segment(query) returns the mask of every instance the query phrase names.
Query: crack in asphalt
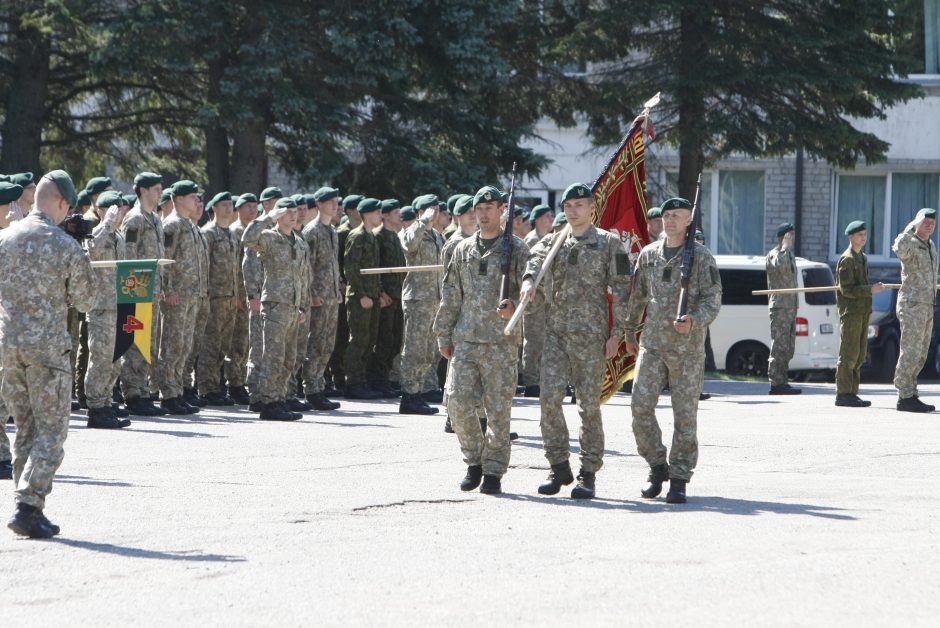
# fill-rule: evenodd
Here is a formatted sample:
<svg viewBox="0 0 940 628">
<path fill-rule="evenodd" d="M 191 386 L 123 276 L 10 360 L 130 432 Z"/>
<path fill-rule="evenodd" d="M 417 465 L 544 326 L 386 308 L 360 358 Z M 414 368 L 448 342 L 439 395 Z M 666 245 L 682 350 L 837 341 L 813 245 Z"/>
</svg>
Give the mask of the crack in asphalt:
<svg viewBox="0 0 940 628">
<path fill-rule="evenodd" d="M 411 504 L 448 504 L 469 502 L 475 500 L 471 499 L 433 499 L 431 500 L 406 500 L 381 504 L 376 504 L 358 507 L 352 509 L 353 512 L 360 512 L 369 510 L 403 506 Z"/>
</svg>

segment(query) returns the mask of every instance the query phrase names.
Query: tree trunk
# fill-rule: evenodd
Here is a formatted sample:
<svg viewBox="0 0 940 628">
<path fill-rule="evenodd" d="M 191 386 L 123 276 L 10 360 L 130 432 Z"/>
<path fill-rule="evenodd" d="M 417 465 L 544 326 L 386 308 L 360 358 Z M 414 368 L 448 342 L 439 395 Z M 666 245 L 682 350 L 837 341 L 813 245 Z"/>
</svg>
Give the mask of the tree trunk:
<svg viewBox="0 0 940 628">
<path fill-rule="evenodd" d="M 680 196 L 692 200 L 695 194 L 697 178 L 704 165 L 704 148 L 708 135 L 705 128 L 705 94 L 701 84 L 703 74 L 701 65 L 706 56 L 706 32 L 709 8 L 707 3 L 692 3 L 680 13 L 680 54 L 676 89 L 677 93 L 680 161 L 678 186 Z"/>
<path fill-rule="evenodd" d="M 230 181 L 229 145 L 227 132 L 217 117 L 204 129 L 206 140 L 206 166 L 208 181 L 206 185 L 206 196 L 210 198 L 217 193 L 229 189 Z M 208 103 L 216 105 L 220 105 L 222 96 L 220 85 L 225 69 L 224 60 L 211 60 L 208 65 Z"/>
<path fill-rule="evenodd" d="M 37 28 L 19 29 L 15 35 L 12 81 L 6 103 L 6 114 L 2 130 L 2 152 L 0 156 L 0 172 L 9 173 L 32 171 L 37 177 L 41 174 L 40 155 L 44 117 L 44 109 L 48 88 L 50 64 L 50 46 L 48 40 Z"/>
<path fill-rule="evenodd" d="M 238 190 L 232 190 L 238 193 L 251 193 L 258 194 L 267 183 L 266 137 L 268 124 L 262 116 L 251 121 L 242 123 L 233 131 L 234 141 L 231 170 L 231 181 L 237 184 Z"/>
</svg>

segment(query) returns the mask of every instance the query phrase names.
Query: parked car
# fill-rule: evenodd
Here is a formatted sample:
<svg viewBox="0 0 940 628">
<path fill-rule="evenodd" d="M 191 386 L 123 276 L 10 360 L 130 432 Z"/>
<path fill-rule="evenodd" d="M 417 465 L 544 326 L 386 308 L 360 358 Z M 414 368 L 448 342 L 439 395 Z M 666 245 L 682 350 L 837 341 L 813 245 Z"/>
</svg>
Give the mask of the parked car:
<svg viewBox="0 0 940 628">
<path fill-rule="evenodd" d="M 723 285 L 722 308 L 709 330 L 717 369 L 740 375 L 766 376 L 770 347 L 770 332 L 767 296 L 754 296 L 751 291 L 767 289 L 765 258 L 757 256 L 729 255 L 716 255 L 716 259 Z M 832 377 L 836 365 L 839 345 L 839 327 L 835 292 L 799 293 L 796 326 L 795 353 L 789 365 L 791 378 L 815 374 Z M 829 265 L 800 258 L 796 258 L 798 287 L 832 286 L 835 282 Z"/>
<path fill-rule="evenodd" d="M 863 369 L 863 375 L 884 382 L 892 382 L 899 354 L 900 338 L 900 324 L 896 314 L 898 290 L 891 289 L 873 295 L 872 311 L 868 331 L 868 354 Z M 940 372 L 940 352 L 937 347 L 940 340 L 940 303 L 935 306 L 932 334 L 927 357 L 920 376 L 934 376 Z"/>
</svg>

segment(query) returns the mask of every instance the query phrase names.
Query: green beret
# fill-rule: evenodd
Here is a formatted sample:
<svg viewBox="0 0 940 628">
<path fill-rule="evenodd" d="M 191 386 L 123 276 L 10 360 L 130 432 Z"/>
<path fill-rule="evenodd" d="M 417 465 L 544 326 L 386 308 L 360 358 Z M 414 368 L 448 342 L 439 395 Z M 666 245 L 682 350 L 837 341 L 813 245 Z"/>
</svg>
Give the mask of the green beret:
<svg viewBox="0 0 940 628">
<path fill-rule="evenodd" d="M 409 205 L 402 208 L 400 214 L 401 220 L 406 221 L 412 221 L 416 219 L 416 213 L 414 209 L 411 205 Z"/>
<path fill-rule="evenodd" d="M 529 208 L 523 207 L 525 206 L 516 205 L 513 210 L 513 215 L 516 216 L 523 216 L 527 210 Z"/>
<path fill-rule="evenodd" d="M 936 209 L 928 208 L 921 208 L 917 214 L 917 218 L 923 217 L 927 218 L 936 219 L 937 211 Z"/>
<path fill-rule="evenodd" d="M 365 198 L 361 195 L 347 195 L 342 201 L 342 205 L 344 210 L 352 209 L 356 209 L 360 201 Z"/>
<path fill-rule="evenodd" d="M 555 215 L 552 225 L 553 230 L 554 229 L 560 226 L 567 224 L 567 218 L 565 212 L 560 212 Z"/>
<path fill-rule="evenodd" d="M 400 202 L 396 199 L 387 199 L 382 201 L 381 206 L 381 210 L 383 214 L 387 214 L 397 209 L 400 209 Z"/>
<path fill-rule="evenodd" d="M 306 199 L 305 195 L 299 193 L 289 196 L 295 203 L 298 207 L 301 205 L 307 205 Z"/>
<path fill-rule="evenodd" d="M 320 188 L 313 193 L 314 200 L 317 202 L 323 202 L 339 197 L 339 189 L 326 186 Z"/>
<path fill-rule="evenodd" d="M 290 197 L 280 197 L 277 201 L 274 208 L 288 208 L 288 209 L 297 207 L 296 202 Z"/>
<path fill-rule="evenodd" d="M 792 223 L 784 222 L 779 225 L 776 230 L 776 237 L 781 238 L 787 233 L 791 231 L 795 231 L 795 227 Z"/>
<path fill-rule="evenodd" d="M 867 229 L 865 221 L 857 220 L 849 223 L 845 229 L 844 233 L 847 236 L 854 234 Z"/>
<path fill-rule="evenodd" d="M 163 180 L 161 175 L 151 172 L 141 172 L 134 177 L 134 187 L 148 188 L 158 184 L 161 184 Z"/>
<path fill-rule="evenodd" d="M 646 216 L 647 220 L 655 219 L 658 218 L 662 218 L 662 210 L 658 207 L 653 207 L 648 210 Z"/>
<path fill-rule="evenodd" d="M 171 192 L 173 197 L 184 196 L 190 194 L 196 194 L 199 192 L 199 188 L 197 184 L 190 180 L 181 180 L 174 183 L 171 187 Z"/>
<path fill-rule="evenodd" d="M 532 209 L 530 213 L 529 220 L 534 223 L 540 217 L 551 212 L 551 207 L 545 204 L 541 204 L 536 206 Z"/>
<path fill-rule="evenodd" d="M 134 194 L 126 194 L 122 196 L 123 203 L 132 208 L 136 203 L 139 198 Z"/>
<path fill-rule="evenodd" d="M 420 212 L 428 208 L 440 204 L 437 196 L 433 194 L 426 194 L 416 198 L 412 204 L 416 212 Z"/>
<path fill-rule="evenodd" d="M 531 208 L 527 206 L 523 206 L 522 209 L 521 215 L 522 215 L 524 221 L 528 222 L 530 219 L 531 212 Z"/>
<path fill-rule="evenodd" d="M 91 194 L 98 194 L 104 191 L 112 185 L 111 179 L 107 177 L 94 177 L 88 181 L 84 189 Z"/>
<path fill-rule="evenodd" d="M 357 205 L 357 209 L 360 214 L 370 213 L 381 209 L 382 202 L 378 199 L 369 197 L 371 198 L 363 198 Z"/>
<path fill-rule="evenodd" d="M 123 203 L 123 198 L 119 192 L 112 190 L 107 190 L 109 191 L 102 192 L 95 201 L 95 206 L 99 208 L 106 208 L 115 205 L 121 206 Z"/>
<path fill-rule="evenodd" d="M 231 201 L 232 199 L 231 193 L 227 191 L 223 191 L 216 194 L 206 205 L 206 209 L 207 211 L 213 208 L 215 204 L 221 201 Z"/>
<path fill-rule="evenodd" d="M 238 197 L 235 201 L 235 207 L 236 209 L 248 202 L 257 203 L 258 201 L 257 197 L 253 194 L 247 193 Z"/>
<path fill-rule="evenodd" d="M 455 203 L 452 213 L 455 216 L 460 216 L 466 214 L 469 210 L 473 208 L 473 203 L 474 197 L 469 195 L 460 195 Z"/>
<path fill-rule="evenodd" d="M 264 189 L 261 193 L 260 197 L 260 201 L 264 201 L 278 199 L 283 197 L 284 195 L 279 187 L 273 186 Z"/>
<path fill-rule="evenodd" d="M 68 201 L 70 208 L 76 207 L 78 200 L 75 188 L 71 178 L 65 170 L 54 170 L 44 175 L 45 178 L 48 178 L 55 183 L 62 197 Z M 108 183 L 110 186 L 110 179 Z"/>
<path fill-rule="evenodd" d="M 10 182 L 25 188 L 34 182 L 34 176 L 32 172 L 26 172 L 10 175 L 9 180 Z"/>
<path fill-rule="evenodd" d="M 304 201 L 308 208 L 315 208 L 316 200 L 314 194 L 304 194 Z"/>
<path fill-rule="evenodd" d="M 160 199 L 157 205 L 163 205 L 168 202 L 172 199 L 172 189 L 168 188 L 162 191 Z"/>
<path fill-rule="evenodd" d="M 674 197 L 666 200 L 660 207 L 661 212 L 673 209 L 683 209 L 692 210 L 692 204 L 686 199 L 678 197 Z"/>
<path fill-rule="evenodd" d="M 561 203 L 571 200 L 586 198 L 592 199 L 593 197 L 590 187 L 582 183 L 574 183 L 569 185 L 564 192 Z"/>
<path fill-rule="evenodd" d="M 347 224 L 348 224 L 349 220 L 348 215 L 344 214 L 340 219 L 339 223 L 340 225 Z"/>
<path fill-rule="evenodd" d="M 449 213 L 453 214 L 457 201 L 465 195 L 458 193 L 450 196 L 446 201 L 447 209 Z"/>
<path fill-rule="evenodd" d="M 22 186 L 6 181 L 0 181 L 0 205 L 7 205 L 17 200 L 22 196 L 23 188 Z"/>
<path fill-rule="evenodd" d="M 77 202 L 76 207 L 78 208 L 87 207 L 91 206 L 91 202 L 89 193 L 83 190 L 77 194 Z"/>
<path fill-rule="evenodd" d="M 484 186 L 477 191 L 473 198 L 473 207 L 476 207 L 479 203 L 493 202 L 502 203 L 502 194 L 498 189 L 493 186 Z"/>
</svg>

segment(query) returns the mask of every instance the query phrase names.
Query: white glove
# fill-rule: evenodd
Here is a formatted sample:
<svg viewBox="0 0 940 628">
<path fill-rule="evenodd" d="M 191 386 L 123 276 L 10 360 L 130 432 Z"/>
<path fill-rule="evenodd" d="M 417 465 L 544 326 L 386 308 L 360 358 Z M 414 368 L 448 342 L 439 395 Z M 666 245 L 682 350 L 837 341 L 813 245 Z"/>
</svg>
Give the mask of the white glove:
<svg viewBox="0 0 940 628">
<path fill-rule="evenodd" d="M 288 207 L 276 207 L 265 213 L 266 216 L 275 221 L 280 217 L 284 215 L 289 211 Z"/>
<path fill-rule="evenodd" d="M 120 212 L 120 208 L 116 205 L 111 205 L 108 209 L 105 215 L 102 220 L 103 223 L 112 228 L 114 227 L 117 220 Z"/>
<path fill-rule="evenodd" d="M 905 231 L 916 231 L 925 220 L 925 215 L 918 215 L 905 227 Z"/>
<path fill-rule="evenodd" d="M 439 206 L 435 204 L 430 206 L 424 210 L 421 217 L 423 221 L 428 222 L 435 218 L 439 210 Z"/>
</svg>

